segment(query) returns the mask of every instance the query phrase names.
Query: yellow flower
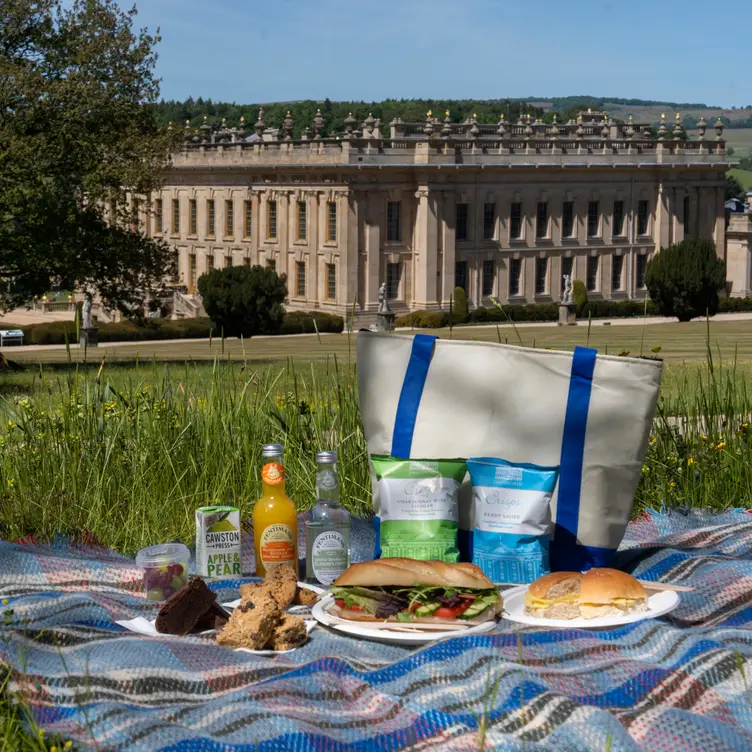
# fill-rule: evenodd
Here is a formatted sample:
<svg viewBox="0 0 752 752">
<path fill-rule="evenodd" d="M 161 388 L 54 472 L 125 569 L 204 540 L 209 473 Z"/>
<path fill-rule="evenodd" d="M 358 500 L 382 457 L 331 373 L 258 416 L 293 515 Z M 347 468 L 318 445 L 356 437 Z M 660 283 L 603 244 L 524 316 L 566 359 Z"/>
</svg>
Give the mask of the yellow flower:
<svg viewBox="0 0 752 752">
<path fill-rule="evenodd" d="M 669 484 L 669 488 L 673 488 L 672 489 L 676 487 L 676 483 L 672 481 Z"/>
<path fill-rule="evenodd" d="M 57 752 L 57 747 L 54 745 L 50 747 L 50 752 Z"/>
<path fill-rule="evenodd" d="M 72 741 L 69 740 L 65 742 L 64 747 L 66 749 L 71 749 L 72 745 Z"/>
<path fill-rule="evenodd" d="M 9 602 L 8 599 L 3 599 L 2 601 L 2 605 L 8 605 Z"/>
<path fill-rule="evenodd" d="M 651 446 L 656 444 L 657 440 L 656 438 L 651 436 L 649 442 Z"/>
<path fill-rule="evenodd" d="M 40 737 L 44 736 L 45 732 L 46 731 L 42 728 L 40 728 L 38 732 Z"/>
<path fill-rule="evenodd" d="M 717 451 L 721 451 L 722 450 L 726 447 L 726 443 L 722 441 L 717 444 L 716 444 L 715 448 Z"/>
<path fill-rule="evenodd" d="M 687 461 L 687 465 L 691 467 L 694 463 L 694 461 L 693 457 L 689 457 Z"/>
<path fill-rule="evenodd" d="M 14 480 L 9 478 L 7 481 L 7 484 L 9 488 L 13 488 L 15 485 Z"/>
</svg>

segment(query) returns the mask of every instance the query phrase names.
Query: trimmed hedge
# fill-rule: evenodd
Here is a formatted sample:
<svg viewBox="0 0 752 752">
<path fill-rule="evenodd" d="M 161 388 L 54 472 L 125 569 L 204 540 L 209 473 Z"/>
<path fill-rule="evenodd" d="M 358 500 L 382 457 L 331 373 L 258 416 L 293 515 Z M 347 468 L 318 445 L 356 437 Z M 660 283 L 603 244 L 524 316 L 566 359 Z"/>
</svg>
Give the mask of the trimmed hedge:
<svg viewBox="0 0 752 752">
<path fill-rule="evenodd" d="M 174 320 L 168 319 L 146 319 L 142 326 L 126 320 L 119 322 L 104 324 L 98 327 L 99 342 L 133 342 L 153 340 L 190 339 L 202 339 L 211 336 L 218 337 L 222 335 L 208 318 L 187 318 Z M 285 314 L 280 334 L 315 333 L 314 320 L 319 333 L 341 333 L 344 329 L 344 318 L 327 313 L 292 311 Z M 76 344 L 76 327 L 74 321 L 55 321 L 21 327 L 24 332 L 24 344 L 37 345 L 65 345 L 66 337 L 69 344 Z"/>
<path fill-rule="evenodd" d="M 438 311 L 418 310 L 397 318 L 395 322 L 395 327 L 424 328 L 442 328 L 449 325 L 449 316 L 448 312 Z"/>
<path fill-rule="evenodd" d="M 295 334 L 309 334 L 317 332 L 324 333 L 341 333 L 344 329 L 344 319 L 339 316 L 323 312 L 288 311 L 285 315 L 280 331 L 280 335 Z"/>
<path fill-rule="evenodd" d="M 752 298 L 727 298 L 725 297 L 720 299 L 719 304 L 719 313 L 727 313 L 748 312 L 752 311 Z"/>
</svg>

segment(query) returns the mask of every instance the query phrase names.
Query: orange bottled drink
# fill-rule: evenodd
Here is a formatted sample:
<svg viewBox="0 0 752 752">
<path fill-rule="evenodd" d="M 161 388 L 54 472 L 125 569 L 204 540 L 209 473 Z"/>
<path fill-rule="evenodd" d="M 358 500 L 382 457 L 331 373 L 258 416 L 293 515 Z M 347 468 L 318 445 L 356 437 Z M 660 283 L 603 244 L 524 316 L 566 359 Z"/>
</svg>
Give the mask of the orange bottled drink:
<svg viewBox="0 0 752 752">
<path fill-rule="evenodd" d="M 256 576 L 263 577 L 269 569 L 279 565 L 291 566 L 298 574 L 297 535 L 297 510 L 293 501 L 285 493 L 285 472 L 282 464 L 283 446 L 276 444 L 270 444 L 263 447 L 262 493 L 252 511 L 256 565 Z"/>
</svg>

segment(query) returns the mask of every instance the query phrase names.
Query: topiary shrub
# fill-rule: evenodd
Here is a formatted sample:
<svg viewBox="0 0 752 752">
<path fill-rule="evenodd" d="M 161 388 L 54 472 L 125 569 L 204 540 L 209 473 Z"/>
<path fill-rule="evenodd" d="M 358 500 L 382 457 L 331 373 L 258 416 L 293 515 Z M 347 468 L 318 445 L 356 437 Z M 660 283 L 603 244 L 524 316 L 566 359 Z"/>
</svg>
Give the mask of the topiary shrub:
<svg viewBox="0 0 752 752">
<path fill-rule="evenodd" d="M 576 313 L 578 317 L 581 317 L 583 313 L 588 300 L 586 285 L 581 280 L 575 279 L 572 284 L 572 299 L 576 308 Z"/>
<path fill-rule="evenodd" d="M 279 333 L 283 335 L 298 334 L 311 334 L 317 331 L 321 333 L 341 333 L 344 329 L 344 319 L 336 315 L 324 312 L 289 311 L 285 315 Z"/>
<path fill-rule="evenodd" d="M 469 310 L 466 291 L 461 287 L 456 287 L 453 294 L 452 318 L 454 323 L 462 323 L 468 321 Z"/>
<path fill-rule="evenodd" d="M 442 328 L 448 326 L 449 317 L 447 312 L 439 311 L 418 310 L 399 317 L 395 321 L 395 326 L 402 328 Z"/>
<path fill-rule="evenodd" d="M 215 269 L 201 276 L 198 281 L 198 288 L 206 311 L 216 328 L 216 334 L 232 337 L 277 334 L 282 326 L 284 315 L 283 302 L 287 295 L 286 275 L 278 276 L 274 270 L 260 266 L 234 266 L 222 269 Z"/>
<path fill-rule="evenodd" d="M 717 257 L 714 243 L 710 240 L 690 239 L 663 249 L 648 262 L 646 273 L 646 284 L 651 298 L 655 303 L 661 315 L 676 317 L 681 321 L 688 321 L 695 317 L 716 314 L 719 308 L 719 291 L 724 288 L 726 280 L 726 270 L 724 261 Z"/>
<path fill-rule="evenodd" d="M 55 321 L 30 326 L 25 333 L 24 340 L 25 344 L 38 345 L 56 345 L 65 344 L 67 335 L 67 341 L 70 343 L 76 343 L 76 324 L 72 321 Z"/>
</svg>

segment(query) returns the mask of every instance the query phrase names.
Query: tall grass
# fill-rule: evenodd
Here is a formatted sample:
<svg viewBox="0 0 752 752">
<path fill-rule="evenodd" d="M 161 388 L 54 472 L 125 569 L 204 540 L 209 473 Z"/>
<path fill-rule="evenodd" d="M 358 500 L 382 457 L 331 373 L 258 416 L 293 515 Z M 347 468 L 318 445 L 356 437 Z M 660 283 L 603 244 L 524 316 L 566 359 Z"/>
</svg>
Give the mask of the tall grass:
<svg viewBox="0 0 752 752">
<path fill-rule="evenodd" d="M 128 554 L 157 539 L 190 541 L 194 534 L 193 512 L 197 506 L 218 502 L 234 502 L 247 518 L 260 491 L 261 444 L 272 441 L 284 443 L 289 493 L 302 510 L 314 504 L 314 453 L 330 447 L 339 450 L 344 505 L 354 514 L 369 515 L 371 507 L 366 445 L 358 411 L 355 368 L 332 359 L 324 363 L 263 367 L 252 370 L 242 363 L 217 361 L 212 364 L 137 364 L 131 367 L 111 366 L 34 369 L 4 377 L 0 384 L 0 536 L 12 539 L 32 533 L 46 538 L 57 532 L 91 531 L 106 545 Z M 717 509 L 747 505 L 752 493 L 750 368 L 709 359 L 707 364 L 667 368 L 654 427 L 636 499 L 635 513 L 645 507 L 679 506 Z"/>
<path fill-rule="evenodd" d="M 60 532 L 88 530 L 117 551 L 131 552 L 157 539 L 190 539 L 195 535 L 193 513 L 197 506 L 220 502 L 236 504 L 247 517 L 260 491 L 261 447 L 266 442 L 284 443 L 288 493 L 304 509 L 315 502 L 315 451 L 330 448 L 338 450 L 344 504 L 354 513 L 366 513 L 370 506 L 366 450 L 356 400 L 353 373 L 332 360 L 325 365 L 298 371 L 292 366 L 249 371 L 239 364 L 165 366 L 154 364 L 110 375 L 106 366 L 96 371 L 40 372 L 31 394 L 0 397 L 0 535 L 9 539 L 31 533 L 47 536 Z"/>
</svg>

